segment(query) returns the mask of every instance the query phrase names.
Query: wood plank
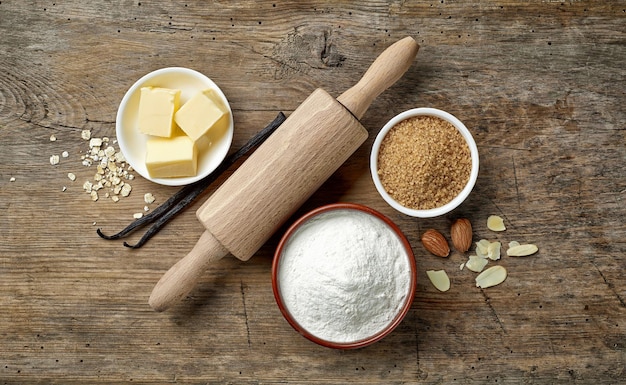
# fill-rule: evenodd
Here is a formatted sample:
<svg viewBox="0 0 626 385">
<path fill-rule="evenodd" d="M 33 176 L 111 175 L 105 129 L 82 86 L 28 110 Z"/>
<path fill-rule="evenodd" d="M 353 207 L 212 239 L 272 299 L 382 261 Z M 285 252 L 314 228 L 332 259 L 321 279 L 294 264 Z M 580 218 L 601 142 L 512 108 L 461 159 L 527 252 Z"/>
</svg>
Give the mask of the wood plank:
<svg viewBox="0 0 626 385">
<path fill-rule="evenodd" d="M 1 383 L 235 383 L 239 384 L 318 383 L 445 383 L 614 384 L 626 381 L 626 286 L 625 165 L 626 157 L 624 80 L 626 3 L 622 1 L 451 1 L 414 2 L 248 1 L 206 3 L 201 1 L 4 1 L 0 1 L 0 346 Z M 374 102 L 361 121 L 370 134 L 368 141 L 300 208 L 294 217 L 320 205 L 340 201 L 363 203 L 389 216 L 403 230 L 415 250 L 419 278 L 415 301 L 405 320 L 391 335 L 371 346 L 351 352 L 320 348 L 297 334 L 282 317 L 274 301 L 271 286 L 271 260 L 282 229 L 247 262 L 228 257 L 213 265 L 190 296 L 166 313 L 154 313 L 147 305 L 148 296 L 161 275 L 190 249 L 203 231 L 194 214 L 215 186 L 139 250 L 98 239 L 95 228 L 111 233 L 131 222 L 133 213 L 144 210 L 143 193 L 151 192 L 158 198 L 152 209 L 178 190 L 135 178 L 131 195 L 117 203 L 103 198 L 94 203 L 80 186 L 96 172 L 80 163 L 88 145 L 79 135 L 86 128 L 95 136 L 115 137 L 115 116 L 120 100 L 132 82 L 152 70 L 169 66 L 191 67 L 207 74 L 222 88 L 233 108 L 236 126 L 232 149 L 239 147 L 281 111 L 289 114 L 318 86 L 337 96 L 354 84 L 384 48 L 408 34 L 422 45 L 416 61 L 403 78 Z M 420 105 L 441 108 L 459 117 L 475 136 L 481 157 L 480 177 L 469 199 L 449 216 L 430 219 L 409 218 L 393 211 L 377 194 L 369 176 L 368 155 L 376 132 L 395 114 Z M 504 284 L 483 290 L 474 287 L 474 274 L 458 267 L 467 257 L 455 252 L 446 260 L 428 254 L 418 240 L 425 229 L 435 228 L 448 235 L 450 220 L 460 215 L 472 219 L 475 239 L 534 242 L 541 248 L 535 256 L 498 261 L 510 272 Z M 428 281 L 425 270 L 446 269 L 453 283 L 449 292 L 439 293 Z M 502 215 L 508 228 L 498 235 L 485 228 L 490 214 Z M 49 156 L 69 151 L 57 166 L 50 165 Z M 78 176 L 74 183 L 67 178 L 69 171 Z"/>
</svg>

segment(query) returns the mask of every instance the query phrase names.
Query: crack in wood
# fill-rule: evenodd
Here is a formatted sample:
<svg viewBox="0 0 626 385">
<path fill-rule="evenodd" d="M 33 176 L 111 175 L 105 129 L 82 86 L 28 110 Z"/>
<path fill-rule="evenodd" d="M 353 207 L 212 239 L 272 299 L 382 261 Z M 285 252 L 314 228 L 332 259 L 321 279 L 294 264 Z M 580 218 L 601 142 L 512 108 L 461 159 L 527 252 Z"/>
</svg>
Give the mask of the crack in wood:
<svg viewBox="0 0 626 385">
<path fill-rule="evenodd" d="M 247 341 L 248 347 L 249 348 L 251 347 L 251 343 L 250 332 L 248 316 L 245 298 L 245 294 L 244 285 L 243 281 L 240 281 L 240 287 L 242 299 L 243 308 L 244 312 L 244 316 L 246 328 Z"/>
<path fill-rule="evenodd" d="M 519 190 L 519 185 L 517 175 L 517 170 L 515 161 L 515 157 L 513 155 L 512 160 L 514 178 L 514 182 L 518 207 L 518 209 L 521 209 L 521 200 Z"/>
<path fill-rule="evenodd" d="M 591 263 L 596 269 L 609 289 L 614 295 L 620 303 L 622 307 L 626 307 L 626 303 L 622 297 L 617 292 L 614 287 L 614 285 L 609 282 L 606 277 L 600 269 L 596 264 L 595 261 L 591 261 Z"/>
<path fill-rule="evenodd" d="M 503 323 L 499 317 L 498 314 L 495 309 L 490 302 L 489 297 L 485 294 L 484 289 L 481 288 L 481 293 L 483 296 L 486 304 L 487 304 L 495 318 L 498 323 L 504 334 L 508 334 L 506 328 L 505 328 Z"/>
</svg>

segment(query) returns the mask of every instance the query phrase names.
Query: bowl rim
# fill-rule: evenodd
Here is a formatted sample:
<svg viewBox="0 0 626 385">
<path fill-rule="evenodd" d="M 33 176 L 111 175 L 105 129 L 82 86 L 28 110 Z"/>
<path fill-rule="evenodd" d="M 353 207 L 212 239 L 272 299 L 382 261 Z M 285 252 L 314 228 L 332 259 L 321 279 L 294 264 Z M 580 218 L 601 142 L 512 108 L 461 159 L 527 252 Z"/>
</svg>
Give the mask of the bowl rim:
<svg viewBox="0 0 626 385">
<path fill-rule="evenodd" d="M 375 186 L 382 198 L 392 207 L 396 210 L 402 213 L 413 217 L 426 218 L 431 218 L 447 214 L 464 202 L 474 188 L 478 176 L 479 168 L 479 156 L 476 143 L 471 133 L 463 123 L 453 115 L 445 111 L 436 108 L 426 107 L 419 107 L 402 112 L 394 117 L 386 123 L 377 135 L 373 143 L 370 155 L 370 173 Z M 458 195 L 445 205 L 432 209 L 420 210 L 408 208 L 402 205 L 390 196 L 383 186 L 378 175 L 378 155 L 381 143 L 387 134 L 394 126 L 402 121 L 417 116 L 432 116 L 440 118 L 449 122 L 460 132 L 469 147 L 472 164 L 468 182 Z"/>
<path fill-rule="evenodd" d="M 383 214 L 367 206 L 355 203 L 342 202 L 323 205 L 311 210 L 300 217 L 289 227 L 281 238 L 274 254 L 272 265 L 272 288 L 275 300 L 283 316 L 294 330 L 306 338 L 322 346 L 335 349 L 353 349 L 365 347 L 378 341 L 390 334 L 403 320 L 412 306 L 417 286 L 417 266 L 410 242 L 396 224 Z M 398 237 L 405 249 L 410 268 L 410 281 L 407 296 L 401 309 L 387 326 L 377 333 L 362 340 L 344 343 L 329 341 L 313 335 L 300 325 L 290 314 L 282 300 L 278 279 L 278 270 L 283 249 L 290 238 L 304 223 L 321 214 L 338 210 L 356 210 L 373 216 L 383 221 Z"/>
<path fill-rule="evenodd" d="M 234 122 L 232 109 L 228 100 L 219 86 L 210 78 L 204 74 L 196 70 L 189 68 L 177 66 L 158 68 L 143 75 L 130 86 L 121 100 L 116 113 L 115 130 L 117 143 L 128 164 L 132 167 L 134 171 L 147 180 L 161 185 L 172 186 L 182 186 L 197 182 L 213 172 L 225 158 L 230 150 L 234 134 Z M 178 74 L 195 78 L 205 86 L 200 88 L 209 88 L 215 91 L 221 98 L 228 110 L 230 117 L 230 122 L 221 153 L 216 155 L 219 162 L 214 160 L 214 167 L 209 167 L 204 170 L 198 169 L 198 173 L 194 176 L 188 177 L 156 178 L 151 177 L 145 168 L 136 161 L 132 161 L 133 156 L 128 155 L 134 153 L 126 141 L 124 131 L 126 129 L 123 123 L 128 104 L 142 86 L 154 79 L 169 74 Z"/>
</svg>

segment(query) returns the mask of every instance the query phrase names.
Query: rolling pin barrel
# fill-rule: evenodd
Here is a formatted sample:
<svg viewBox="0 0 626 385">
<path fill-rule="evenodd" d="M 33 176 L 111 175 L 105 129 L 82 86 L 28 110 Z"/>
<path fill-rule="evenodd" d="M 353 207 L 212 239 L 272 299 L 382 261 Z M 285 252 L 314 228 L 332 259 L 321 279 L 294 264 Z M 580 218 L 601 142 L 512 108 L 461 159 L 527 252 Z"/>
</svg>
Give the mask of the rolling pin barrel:
<svg viewBox="0 0 626 385">
<path fill-rule="evenodd" d="M 206 230 L 192 251 L 169 270 L 155 286 L 149 301 L 150 306 L 159 311 L 165 310 L 190 292 L 208 265 L 229 253 L 244 261 L 250 258 L 293 213 L 358 149 L 367 138 L 368 134 L 358 120 L 366 111 L 373 99 L 399 79 L 410 66 L 416 56 L 419 46 L 412 38 L 408 37 L 390 46 L 377 58 L 357 84 L 345 92 L 337 100 L 321 89 L 313 92 L 265 142 L 230 176 L 198 210 L 196 214 Z"/>
</svg>

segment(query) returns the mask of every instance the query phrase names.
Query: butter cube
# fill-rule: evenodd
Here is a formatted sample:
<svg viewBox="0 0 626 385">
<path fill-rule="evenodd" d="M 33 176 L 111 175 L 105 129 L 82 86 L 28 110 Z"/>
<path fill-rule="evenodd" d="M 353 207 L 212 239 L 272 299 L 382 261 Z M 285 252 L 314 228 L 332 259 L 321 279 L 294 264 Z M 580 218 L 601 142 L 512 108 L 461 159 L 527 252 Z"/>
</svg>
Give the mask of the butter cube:
<svg viewBox="0 0 626 385">
<path fill-rule="evenodd" d="M 172 89 L 156 87 L 142 87 L 138 112 L 138 124 L 140 132 L 150 135 L 169 138 L 172 137 L 175 132 L 174 116 L 180 105 L 180 99 L 181 91 L 176 89 Z"/>
<path fill-rule="evenodd" d="M 178 136 L 171 138 L 166 138 L 152 137 L 147 141 L 146 152 L 146 167 L 151 177 L 156 178 L 183 177 L 194 176 L 197 174 L 197 164 L 198 152 L 195 144 L 191 139 L 186 136 Z"/>
<path fill-rule="evenodd" d="M 228 110 L 222 103 L 217 94 L 212 90 L 208 89 L 196 94 L 177 111 L 174 118 L 179 127 L 194 141 L 197 141 L 206 135 L 214 126 L 228 124 L 229 122 L 229 115 Z"/>
</svg>

